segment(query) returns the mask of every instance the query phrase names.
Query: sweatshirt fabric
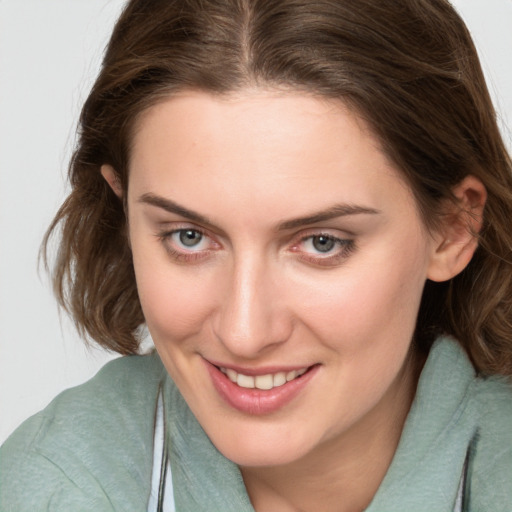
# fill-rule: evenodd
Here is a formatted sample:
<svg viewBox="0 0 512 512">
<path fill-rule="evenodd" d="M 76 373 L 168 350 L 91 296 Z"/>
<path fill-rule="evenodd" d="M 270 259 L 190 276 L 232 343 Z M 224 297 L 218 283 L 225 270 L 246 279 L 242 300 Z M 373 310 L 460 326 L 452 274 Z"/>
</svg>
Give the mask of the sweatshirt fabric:
<svg viewBox="0 0 512 512">
<path fill-rule="evenodd" d="M 154 430 L 159 391 L 163 395 L 166 437 L 171 469 L 175 508 L 179 512 L 254 512 L 237 466 L 216 450 L 200 426 L 165 370 L 157 354 L 144 356 L 126 356 L 110 362 L 89 382 L 63 392 L 42 411 L 24 422 L 0 448 L 0 512 L 75 511 L 147 511 L 150 498 L 154 452 Z M 386 475 L 366 512 L 454 512 L 512 512 L 512 386 L 503 379 L 478 377 L 461 346 L 450 338 L 435 341 L 420 377 L 415 398 L 404 427 L 398 448 Z"/>
</svg>

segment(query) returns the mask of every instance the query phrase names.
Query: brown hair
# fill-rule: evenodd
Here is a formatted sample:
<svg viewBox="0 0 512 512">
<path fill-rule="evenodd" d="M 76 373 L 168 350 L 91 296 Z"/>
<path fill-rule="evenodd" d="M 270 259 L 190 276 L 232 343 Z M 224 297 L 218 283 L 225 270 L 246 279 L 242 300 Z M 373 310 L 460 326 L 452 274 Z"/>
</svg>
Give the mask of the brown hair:
<svg viewBox="0 0 512 512">
<path fill-rule="evenodd" d="M 191 88 L 223 94 L 249 86 L 283 86 L 343 101 L 354 108 L 374 129 L 389 156 L 408 180 L 427 226 L 434 227 L 440 216 L 442 202 L 451 197 L 451 189 L 469 173 L 479 178 L 489 191 L 479 249 L 465 271 L 447 283 L 426 283 L 414 340 L 426 349 L 440 332 L 455 336 L 466 349 L 477 369 L 485 373 L 512 374 L 512 271 L 511 267 L 512 165 L 497 127 L 496 118 L 473 43 L 462 20 L 447 0 L 130 0 L 115 28 L 104 58 L 102 69 L 81 113 L 78 144 L 68 172 L 72 190 L 49 229 L 42 247 L 46 255 L 51 234 L 60 226 L 61 242 L 53 273 L 57 299 L 72 315 L 81 333 L 87 334 L 103 346 L 127 355 L 138 351 L 140 329 L 144 320 L 137 294 L 130 250 L 127 242 L 125 208 L 99 173 L 101 164 L 113 165 L 126 192 L 132 130 L 139 115 L 149 106 L 182 89 Z"/>
</svg>

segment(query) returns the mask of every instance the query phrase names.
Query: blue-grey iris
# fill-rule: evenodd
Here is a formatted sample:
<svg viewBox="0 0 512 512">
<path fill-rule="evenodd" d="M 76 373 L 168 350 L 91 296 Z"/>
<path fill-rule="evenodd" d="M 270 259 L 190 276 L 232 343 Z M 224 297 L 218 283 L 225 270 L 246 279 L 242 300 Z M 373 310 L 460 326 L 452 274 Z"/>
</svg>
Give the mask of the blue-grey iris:
<svg viewBox="0 0 512 512">
<path fill-rule="evenodd" d="M 190 229 L 188 230 L 181 230 L 179 234 L 179 239 L 182 244 L 187 247 L 193 247 L 198 244 L 201 240 L 203 235 L 199 232 L 195 230 Z"/>
<path fill-rule="evenodd" d="M 322 235 L 314 236 L 312 242 L 313 246 L 317 251 L 322 252 L 327 252 L 331 251 L 334 247 L 336 242 L 332 238 Z"/>
</svg>

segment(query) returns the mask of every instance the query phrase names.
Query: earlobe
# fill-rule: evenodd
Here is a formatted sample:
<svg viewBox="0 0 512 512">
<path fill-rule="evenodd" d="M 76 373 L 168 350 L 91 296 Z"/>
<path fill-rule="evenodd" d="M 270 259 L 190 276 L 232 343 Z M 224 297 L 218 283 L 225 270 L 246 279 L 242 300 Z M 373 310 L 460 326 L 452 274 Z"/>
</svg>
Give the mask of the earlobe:
<svg viewBox="0 0 512 512">
<path fill-rule="evenodd" d="M 469 263 L 478 246 L 478 236 L 483 224 L 483 212 L 487 197 L 487 192 L 482 182 L 476 177 L 469 175 L 464 180 L 454 187 L 453 192 L 456 201 L 448 205 L 446 215 L 443 216 L 442 226 L 436 236 L 427 276 L 430 280 L 440 282 L 449 280 L 461 272 Z"/>
<path fill-rule="evenodd" d="M 118 174 L 112 166 L 105 164 L 101 166 L 101 173 L 103 177 L 107 182 L 115 194 L 120 198 L 122 198 L 123 194 L 122 186 L 121 181 Z"/>
</svg>

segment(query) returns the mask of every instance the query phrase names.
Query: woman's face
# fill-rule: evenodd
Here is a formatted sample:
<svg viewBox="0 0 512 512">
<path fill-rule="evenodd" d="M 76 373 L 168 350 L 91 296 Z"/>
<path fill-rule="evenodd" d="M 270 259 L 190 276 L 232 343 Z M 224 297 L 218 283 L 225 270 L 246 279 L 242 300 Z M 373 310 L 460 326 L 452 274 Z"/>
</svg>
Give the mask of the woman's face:
<svg viewBox="0 0 512 512">
<path fill-rule="evenodd" d="M 184 93 L 150 108 L 140 119 L 135 133 L 128 195 L 129 231 L 139 295 L 149 330 L 164 364 L 210 439 L 223 454 L 242 466 L 270 466 L 292 462 L 338 444 L 364 442 L 375 432 L 385 433 L 403 420 L 409 406 L 413 385 L 410 346 L 422 292 L 436 246 L 420 221 L 412 193 L 361 119 L 340 104 L 297 93 L 268 91 L 254 91 L 222 98 L 199 92 Z"/>
</svg>

